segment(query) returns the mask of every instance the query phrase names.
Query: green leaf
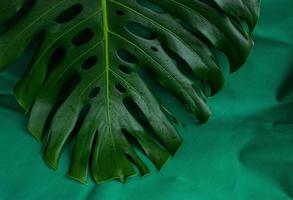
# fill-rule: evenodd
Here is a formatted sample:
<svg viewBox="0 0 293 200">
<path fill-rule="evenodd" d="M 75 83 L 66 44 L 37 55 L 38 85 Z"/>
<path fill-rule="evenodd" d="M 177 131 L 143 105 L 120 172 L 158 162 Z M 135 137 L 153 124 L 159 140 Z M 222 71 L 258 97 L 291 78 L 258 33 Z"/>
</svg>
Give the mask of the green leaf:
<svg viewBox="0 0 293 200">
<path fill-rule="evenodd" d="M 119 179 L 124 182 L 130 176 L 135 175 L 135 165 L 143 176 L 150 170 L 136 152 L 141 149 L 159 170 L 167 160 L 181 146 L 181 140 L 170 120 L 177 121 L 170 112 L 153 95 L 144 75 L 145 70 L 149 71 L 161 85 L 179 99 L 200 121 L 205 122 L 211 113 L 206 103 L 208 97 L 217 93 L 223 86 L 223 76 L 213 51 L 222 51 L 228 58 L 232 71 L 237 70 L 245 61 L 253 44 L 251 33 L 258 19 L 259 7 L 259 0 L 133 0 L 20 0 L 16 1 L 1 1 L 0 21 L 3 25 L 3 29 L 0 33 L 0 70 L 4 70 L 19 58 L 31 42 L 38 43 L 33 59 L 15 88 L 15 94 L 18 102 L 29 114 L 29 130 L 44 146 L 44 159 L 52 168 L 56 169 L 60 155 L 66 143 L 73 141 L 74 145 L 69 176 L 81 182 L 86 182 L 89 166 L 93 177 L 98 184 L 110 179 Z"/>
</svg>

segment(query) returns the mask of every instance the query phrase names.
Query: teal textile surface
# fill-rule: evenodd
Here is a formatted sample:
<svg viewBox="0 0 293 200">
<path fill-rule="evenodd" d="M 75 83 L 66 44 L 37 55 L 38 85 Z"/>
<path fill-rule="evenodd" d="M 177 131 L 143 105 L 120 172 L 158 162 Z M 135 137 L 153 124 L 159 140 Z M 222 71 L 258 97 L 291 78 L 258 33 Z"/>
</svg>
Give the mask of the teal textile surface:
<svg viewBox="0 0 293 200">
<path fill-rule="evenodd" d="M 127 184 L 123 184 L 117 181 L 113 181 L 100 185 L 95 185 L 92 181 L 86 186 L 65 177 L 70 158 L 69 149 L 63 154 L 58 171 L 54 172 L 41 159 L 40 146 L 26 130 L 26 118 L 18 107 L 12 95 L 12 89 L 23 69 L 24 63 L 28 60 L 29 54 L 24 56 L 11 70 L 4 72 L 0 75 L 0 200 L 31 200 L 35 199 L 52 200 L 66 199 L 75 200 L 85 199 L 116 200 L 216 200 L 285 200 L 293 199 L 293 13 L 293 0 L 263 0 L 261 8 L 261 19 L 254 34 L 255 46 L 245 66 L 233 75 L 226 74 L 227 78 L 225 87 L 219 94 L 209 100 L 213 115 L 208 123 L 203 125 L 198 124 L 195 120 L 175 99 L 159 91 L 161 97 L 185 126 L 176 126 L 184 140 L 183 145 L 174 157 L 163 168 L 159 173 L 151 166 L 152 173 L 142 178 L 138 177 L 130 178 Z M 223 58 L 222 63 L 227 63 Z M 149 166 L 153 165 L 148 161 Z"/>
</svg>

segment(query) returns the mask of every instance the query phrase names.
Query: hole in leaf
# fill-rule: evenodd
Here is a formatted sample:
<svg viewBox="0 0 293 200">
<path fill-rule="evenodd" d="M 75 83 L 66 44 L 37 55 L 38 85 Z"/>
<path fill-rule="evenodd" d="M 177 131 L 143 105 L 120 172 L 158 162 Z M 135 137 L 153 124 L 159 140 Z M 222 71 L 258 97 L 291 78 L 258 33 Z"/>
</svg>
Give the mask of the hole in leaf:
<svg viewBox="0 0 293 200">
<path fill-rule="evenodd" d="M 136 161 L 135 160 L 131 155 L 131 154 L 127 152 L 125 153 L 124 154 L 127 159 L 132 165 L 132 168 L 133 166 L 136 174 L 141 174 L 141 175 L 145 174 L 143 170 L 142 172 L 141 170 L 138 166 Z"/>
<path fill-rule="evenodd" d="M 121 129 L 122 134 L 126 137 L 127 141 L 136 149 L 134 150 L 138 150 L 140 152 L 144 153 L 144 151 L 142 147 L 134 136 L 130 133 L 124 128 Z M 129 160 L 132 161 L 132 160 L 133 159 Z"/>
<path fill-rule="evenodd" d="M 199 0 L 200 2 L 207 5 L 208 6 L 212 7 L 214 10 L 220 14 L 223 14 L 224 15 L 222 10 L 219 6 L 215 1 L 216 0 Z"/>
<path fill-rule="evenodd" d="M 245 20 L 242 19 L 230 18 L 231 21 L 238 30 L 238 31 L 242 33 L 248 38 L 249 38 L 248 34 L 250 31 L 249 27 Z"/>
<path fill-rule="evenodd" d="M 81 78 L 79 74 L 77 73 L 73 73 L 67 80 L 63 85 L 62 90 L 61 88 L 60 94 L 59 96 L 61 101 L 59 102 L 62 102 L 69 96 L 79 83 L 81 80 Z"/>
<path fill-rule="evenodd" d="M 91 107 L 91 106 L 92 105 L 88 104 L 83 107 L 83 108 L 80 112 L 76 123 L 75 126 L 70 135 L 67 142 L 69 143 L 75 139 L 76 139 L 76 137 L 79 132 L 83 122 L 87 114 L 88 114 Z"/>
<path fill-rule="evenodd" d="M 59 108 L 65 101 L 70 95 L 77 86 L 81 80 L 81 78 L 79 74 L 75 72 L 70 76 L 67 79 L 63 84 L 61 88 L 58 93 L 59 93 L 58 98 L 54 106 L 47 119 L 46 125 L 44 129 L 44 130 L 48 130 L 50 125 L 50 123 L 56 112 Z"/>
<path fill-rule="evenodd" d="M 99 137 L 99 132 L 97 129 L 94 134 L 94 136 L 91 144 L 92 148 L 98 143 Z M 91 150 L 90 153 L 88 163 L 89 161 L 88 165 L 91 166 L 92 166 L 94 159 L 94 155 L 95 151 L 93 150 Z"/>
<path fill-rule="evenodd" d="M 91 99 L 95 98 L 99 93 L 100 91 L 100 87 L 96 87 L 90 92 L 89 97 Z"/>
<path fill-rule="evenodd" d="M 83 69 L 87 70 L 93 67 L 97 62 L 97 57 L 96 56 L 92 56 L 88 58 L 83 62 L 82 66 L 82 70 Z"/>
<path fill-rule="evenodd" d="M 119 67 L 118 67 L 120 71 L 126 74 L 130 74 L 132 71 L 133 70 L 129 67 L 124 65 L 119 65 Z"/>
<path fill-rule="evenodd" d="M 75 17 L 81 12 L 83 8 L 81 4 L 76 4 L 72 6 L 63 12 L 57 17 L 55 21 L 58 23 L 66 23 L 70 21 Z"/>
<path fill-rule="evenodd" d="M 7 27 L 3 25 L 0 25 L 0 34 L 4 32 L 5 32 L 5 31 Z"/>
<path fill-rule="evenodd" d="M 143 151 L 141 146 L 135 137 L 124 128 L 122 129 L 121 130 L 122 134 L 125 136 L 127 140 L 132 146 L 137 147 L 135 148 L 141 152 L 143 152 Z"/>
<path fill-rule="evenodd" d="M 61 48 L 58 48 L 53 52 L 48 64 L 48 67 L 47 74 L 50 74 L 62 60 L 65 56 L 66 52 L 65 53 L 65 49 L 60 47 Z"/>
<path fill-rule="evenodd" d="M 221 70 L 221 71 L 223 74 L 228 76 L 230 73 L 229 59 L 228 58 L 225 53 L 216 48 L 217 47 L 211 46 L 210 49 L 211 53 L 212 51 L 213 56 L 211 58 L 219 67 Z"/>
<path fill-rule="evenodd" d="M 138 59 L 133 55 L 124 49 L 120 48 L 117 50 L 117 55 L 123 60 L 129 63 L 133 63 L 133 64 L 138 62 Z"/>
<path fill-rule="evenodd" d="M 164 50 L 170 57 L 172 59 L 176 62 L 177 65 L 176 65 L 179 71 L 193 82 L 193 87 L 198 94 L 202 96 L 203 99 L 204 97 L 204 95 L 202 95 L 205 89 L 204 83 L 197 78 L 196 77 L 193 72 L 189 64 L 181 57 L 175 52 L 169 48 L 165 46 L 162 46 Z M 207 86 L 208 88 L 208 85 Z"/>
<path fill-rule="evenodd" d="M 145 130 L 149 135 L 151 137 L 156 141 L 163 147 L 164 146 L 158 136 L 156 135 L 151 126 L 145 115 L 138 105 L 130 98 L 129 97 L 125 97 L 124 99 L 123 97 L 123 103 L 126 108 L 131 114 L 139 123 Z"/>
<path fill-rule="evenodd" d="M 213 1 L 215 0 L 197 0 L 200 2 L 204 4 L 208 5 L 212 7 L 216 7 L 217 6 L 216 2 Z"/>
<path fill-rule="evenodd" d="M 130 144 L 136 149 L 134 150 L 138 150 L 137 151 L 142 153 L 145 154 L 145 153 L 142 147 L 139 143 L 137 139 L 129 132 L 124 128 L 122 128 L 121 131 L 122 133 Z M 129 157 L 131 158 L 127 157 L 129 158 L 132 163 L 133 161 L 131 157 Z"/>
<path fill-rule="evenodd" d="M 182 126 L 185 126 L 185 124 L 180 121 L 170 110 L 165 107 L 166 106 L 161 105 L 161 109 L 162 111 L 169 120 L 174 123 Z"/>
<path fill-rule="evenodd" d="M 148 86 L 157 99 L 159 99 L 159 102 L 167 108 L 172 108 L 173 105 L 174 104 L 177 104 L 177 106 L 181 106 L 184 105 L 184 101 L 183 101 L 182 97 L 176 95 L 166 84 L 162 84 L 162 81 L 158 80 L 160 79 L 159 76 L 157 76 L 155 71 L 150 68 L 146 67 L 143 67 L 139 69 L 138 73 L 139 75 L 144 81 Z M 169 102 L 172 102 L 173 104 L 169 104 Z M 165 100 L 168 99 L 168 101 Z"/>
<path fill-rule="evenodd" d="M 144 7 L 149 9 L 153 11 L 161 14 L 166 13 L 166 10 L 160 6 L 152 2 L 145 0 L 136 0 L 137 3 Z"/>
<path fill-rule="evenodd" d="M 116 14 L 120 16 L 123 16 L 124 14 L 124 12 L 120 10 L 116 10 Z"/>
<path fill-rule="evenodd" d="M 172 50 L 164 45 L 162 47 L 166 54 L 172 59 L 176 62 L 177 66 L 177 67 L 181 73 L 192 80 L 194 79 L 193 72 L 191 68 L 187 62 L 176 53 Z"/>
<path fill-rule="evenodd" d="M 140 173 L 142 176 L 149 172 L 148 169 L 143 168 L 145 167 L 140 166 L 138 162 L 135 158 L 136 157 L 134 157 L 130 154 L 132 153 L 126 152 L 124 154 L 128 161 L 132 164 L 133 164 L 134 169 L 136 172 L 136 174 Z M 137 147 L 134 143 L 134 141 L 130 141 L 129 138 L 125 138 L 129 141 L 134 148 L 135 153 L 139 152 L 143 153 L 139 156 L 142 157 L 143 157 L 144 154 L 143 149 L 138 146 Z M 125 134 L 124 136 L 126 137 Z"/>
<path fill-rule="evenodd" d="M 144 125 L 148 123 L 148 121 L 146 117 L 143 113 L 139 107 L 131 98 L 127 97 L 126 96 L 123 100 L 123 103 L 124 105 L 131 114 L 135 117 L 137 121 L 139 121 L 140 124 L 144 124 Z"/>
<path fill-rule="evenodd" d="M 116 84 L 115 86 L 117 90 L 121 93 L 125 93 L 127 91 L 124 86 L 123 86 L 120 84 Z"/>
<path fill-rule="evenodd" d="M 76 46 L 80 46 L 87 43 L 88 42 L 92 39 L 94 34 L 92 30 L 88 28 L 85 29 L 81 31 L 72 39 L 72 43 Z"/>
<path fill-rule="evenodd" d="M 208 45 L 210 45 L 210 41 L 197 29 L 190 24 L 180 19 L 177 19 L 178 23 L 180 23 L 182 27 L 194 35 L 200 40 Z"/>
<path fill-rule="evenodd" d="M 243 30 L 247 33 L 251 32 L 250 31 L 249 25 L 248 24 L 245 20 L 241 19 L 241 22 L 240 22 Z"/>
<path fill-rule="evenodd" d="M 196 81 L 198 82 L 192 84 L 192 87 L 197 93 L 201 98 L 202 99 L 206 102 L 207 102 L 207 97 L 211 96 L 210 95 L 210 87 L 207 85 L 199 81 Z"/>
<path fill-rule="evenodd" d="M 151 47 L 151 50 L 155 52 L 157 52 L 159 50 L 155 47 Z"/>
<path fill-rule="evenodd" d="M 156 35 L 151 29 L 147 28 L 144 26 L 136 22 L 128 22 L 126 25 L 126 29 L 133 34 L 140 37 L 145 39 L 152 40 L 156 38 Z"/>
<path fill-rule="evenodd" d="M 216 57 L 216 54 L 223 54 L 219 49 L 215 47 L 215 46 L 210 39 L 205 36 L 204 34 L 194 27 L 188 23 L 179 19 L 179 21 L 178 21 L 181 25 L 181 26 L 194 35 L 200 40 L 208 46 L 210 51 L 211 51 L 212 55 L 210 57 L 215 64 L 218 65 L 219 65 L 219 63 Z"/>
</svg>

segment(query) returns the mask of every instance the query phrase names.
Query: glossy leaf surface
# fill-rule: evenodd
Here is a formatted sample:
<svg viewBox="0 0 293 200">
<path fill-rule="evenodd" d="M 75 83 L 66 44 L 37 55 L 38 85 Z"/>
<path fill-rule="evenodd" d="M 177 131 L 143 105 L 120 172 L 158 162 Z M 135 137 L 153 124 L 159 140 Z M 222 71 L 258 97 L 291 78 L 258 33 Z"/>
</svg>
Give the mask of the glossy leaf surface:
<svg viewBox="0 0 293 200">
<path fill-rule="evenodd" d="M 74 144 L 69 176 L 82 182 L 86 182 L 89 167 L 95 181 L 99 183 L 116 178 L 124 181 L 135 172 L 134 165 L 143 176 L 150 171 L 137 153 L 138 148 L 160 169 L 170 156 L 175 153 L 181 144 L 181 140 L 170 120 L 170 113 L 154 96 L 144 77 L 144 71 L 150 72 L 161 85 L 179 99 L 200 121 L 205 122 L 211 113 L 206 103 L 208 97 L 218 92 L 223 86 L 223 75 L 213 53 L 216 49 L 223 52 L 228 59 L 233 72 L 243 65 L 253 45 L 251 34 L 257 22 L 259 10 L 259 0 L 200 0 L 84 0 L 18 0 L 1 2 L 0 22 L 4 24 L 0 36 L 0 70 L 3 70 L 18 59 L 31 42 L 36 41 L 38 45 L 30 65 L 15 88 L 15 94 L 19 103 L 29 114 L 29 132 L 44 144 L 44 159 L 52 168 L 56 169 L 60 155 L 65 144 L 72 140 Z"/>
</svg>

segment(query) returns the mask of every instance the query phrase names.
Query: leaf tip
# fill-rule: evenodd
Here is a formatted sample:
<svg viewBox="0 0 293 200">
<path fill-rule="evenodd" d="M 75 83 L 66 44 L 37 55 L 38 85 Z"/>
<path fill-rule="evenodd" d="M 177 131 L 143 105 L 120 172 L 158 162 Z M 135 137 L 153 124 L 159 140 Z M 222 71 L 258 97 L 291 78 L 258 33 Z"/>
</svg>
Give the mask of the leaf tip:
<svg viewBox="0 0 293 200">
<path fill-rule="evenodd" d="M 70 173 L 69 172 L 66 176 L 71 179 L 78 182 L 83 184 L 86 185 L 88 184 L 87 180 L 83 177 L 78 177 L 74 175 L 73 175 Z"/>
</svg>

